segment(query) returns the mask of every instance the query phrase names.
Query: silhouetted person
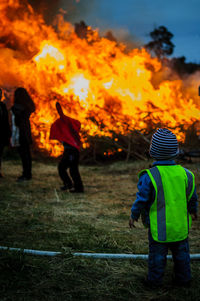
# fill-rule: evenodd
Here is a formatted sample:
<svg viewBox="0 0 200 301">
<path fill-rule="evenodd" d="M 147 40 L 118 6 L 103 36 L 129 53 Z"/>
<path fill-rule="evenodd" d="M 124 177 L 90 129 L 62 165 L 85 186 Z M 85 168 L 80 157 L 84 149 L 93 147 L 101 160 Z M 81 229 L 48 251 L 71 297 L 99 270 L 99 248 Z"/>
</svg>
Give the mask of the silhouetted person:
<svg viewBox="0 0 200 301">
<path fill-rule="evenodd" d="M 1 88 L 0 89 L 0 178 L 4 177 L 3 176 L 1 171 L 1 167 L 3 152 L 5 146 L 10 144 L 9 143 L 11 135 L 11 131 L 9 123 L 8 113 L 6 105 L 2 102 L 2 98 L 3 92 Z"/>
<path fill-rule="evenodd" d="M 19 130 L 19 139 L 17 148 L 22 162 L 22 167 L 23 171 L 22 175 L 18 178 L 18 181 L 23 181 L 30 180 L 32 177 L 32 161 L 30 149 L 30 145 L 32 142 L 31 132 L 31 128 L 29 119 L 31 114 L 35 111 L 35 106 L 33 101 L 30 96 L 26 90 L 26 89 L 20 87 L 15 90 L 14 97 L 14 104 L 12 108 L 12 111 L 14 115 L 15 119 L 15 124 L 16 126 Z"/>
<path fill-rule="evenodd" d="M 81 144 L 79 133 L 81 125 L 79 121 L 64 115 L 60 104 L 57 101 L 56 108 L 60 118 L 55 121 L 52 125 L 50 131 L 50 139 L 55 139 L 59 141 L 63 144 L 64 148 L 64 152 L 62 156 L 61 160 L 58 165 L 58 169 L 59 175 L 63 182 L 63 187 L 62 185 L 61 190 L 68 190 L 71 192 L 84 192 L 83 184 L 81 178 L 78 167 L 79 163 L 79 152 Z M 69 168 L 69 174 L 67 173 Z"/>
</svg>

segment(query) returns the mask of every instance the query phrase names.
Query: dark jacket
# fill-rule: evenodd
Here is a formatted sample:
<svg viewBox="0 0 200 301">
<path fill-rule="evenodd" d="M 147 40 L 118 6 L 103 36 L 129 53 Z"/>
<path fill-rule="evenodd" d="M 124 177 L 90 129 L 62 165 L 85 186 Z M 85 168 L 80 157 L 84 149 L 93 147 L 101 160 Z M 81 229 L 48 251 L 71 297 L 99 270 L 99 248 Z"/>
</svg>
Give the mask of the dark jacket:
<svg viewBox="0 0 200 301">
<path fill-rule="evenodd" d="M 0 144 L 7 145 L 9 145 L 9 143 L 11 135 L 11 131 L 9 122 L 8 113 L 6 106 L 3 102 L 0 101 Z"/>
<path fill-rule="evenodd" d="M 29 118 L 30 118 L 31 113 L 35 111 L 35 107 L 34 104 L 30 109 L 27 105 L 26 108 L 24 105 L 17 103 L 17 104 L 15 103 L 12 108 L 12 111 L 15 116 L 15 124 L 19 129 L 19 141 L 21 145 L 23 142 L 28 143 L 32 143 L 31 129 L 30 122 Z"/>
</svg>

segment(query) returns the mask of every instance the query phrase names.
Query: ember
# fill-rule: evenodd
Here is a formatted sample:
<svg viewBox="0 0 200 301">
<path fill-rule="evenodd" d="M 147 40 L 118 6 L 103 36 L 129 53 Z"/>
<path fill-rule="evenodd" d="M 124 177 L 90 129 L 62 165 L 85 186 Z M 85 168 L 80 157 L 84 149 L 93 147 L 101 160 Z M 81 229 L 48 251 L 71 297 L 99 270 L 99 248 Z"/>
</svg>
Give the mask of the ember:
<svg viewBox="0 0 200 301">
<path fill-rule="evenodd" d="M 32 130 L 36 144 L 41 149 L 45 149 L 52 156 L 58 156 L 62 151 L 61 146 L 49 140 L 49 134 L 50 126 L 58 117 L 55 111 L 55 103 L 58 99 L 66 115 L 79 119 L 84 130 L 82 137 L 84 148 L 88 147 L 87 136 L 111 137 L 113 133 L 126 134 L 135 129 L 145 133 L 149 125 L 147 121 L 151 119 L 152 123 L 172 128 L 180 141 L 184 141 L 184 131 L 180 133 L 180 126 L 186 128 L 200 118 L 200 113 L 198 103 L 198 95 L 194 95 L 194 90 L 187 88 L 182 80 L 177 79 L 162 80 L 162 74 L 154 87 L 153 80 L 155 74 L 161 70 L 161 62 L 154 58 L 144 49 L 133 49 L 130 53 L 125 52 L 125 46 L 116 42 L 100 37 L 97 31 L 88 28 L 85 38 L 80 38 L 75 31 L 71 23 L 65 22 L 62 15 L 57 15 L 57 22 L 55 27 L 46 25 L 42 16 L 37 14 L 26 1 L 14 0 L 0 0 L 0 23 L 1 27 L 0 42 L 0 60 L 1 66 L 0 85 L 5 88 L 10 89 L 17 86 L 22 86 L 26 88 L 36 103 L 36 112 L 31 116 Z"/>
</svg>

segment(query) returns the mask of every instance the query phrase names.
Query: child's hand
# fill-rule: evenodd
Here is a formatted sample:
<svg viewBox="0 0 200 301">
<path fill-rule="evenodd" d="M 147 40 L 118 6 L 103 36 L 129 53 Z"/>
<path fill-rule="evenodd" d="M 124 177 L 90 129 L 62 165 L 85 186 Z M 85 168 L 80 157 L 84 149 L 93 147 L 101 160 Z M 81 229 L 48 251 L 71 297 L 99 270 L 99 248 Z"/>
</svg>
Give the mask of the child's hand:
<svg viewBox="0 0 200 301">
<path fill-rule="evenodd" d="M 131 228 L 135 228 L 136 226 L 135 227 L 134 222 L 137 220 L 135 220 L 131 217 L 130 216 L 129 223 L 129 227 Z"/>
<path fill-rule="evenodd" d="M 191 216 L 193 221 L 197 220 L 197 214 L 195 213 L 191 213 Z"/>
</svg>

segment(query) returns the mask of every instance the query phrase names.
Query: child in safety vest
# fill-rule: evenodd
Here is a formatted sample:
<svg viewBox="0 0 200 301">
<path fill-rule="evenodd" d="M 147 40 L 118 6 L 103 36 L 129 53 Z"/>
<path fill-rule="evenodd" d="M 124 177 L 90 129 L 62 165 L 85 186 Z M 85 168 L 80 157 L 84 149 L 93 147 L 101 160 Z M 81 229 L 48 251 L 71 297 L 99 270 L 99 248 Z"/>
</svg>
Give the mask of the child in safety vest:
<svg viewBox="0 0 200 301">
<path fill-rule="evenodd" d="M 148 234 L 149 242 L 148 274 L 146 284 L 152 287 L 158 287 L 162 284 L 162 280 L 167 259 L 168 249 L 171 250 L 174 263 L 174 284 L 188 286 L 191 280 L 190 260 L 188 235 L 191 224 L 191 220 L 197 219 L 197 197 L 194 177 L 193 173 L 180 165 L 177 165 L 174 160 L 179 151 L 176 136 L 166 128 L 161 128 L 156 131 L 152 137 L 150 148 L 150 156 L 156 160 L 153 164 L 152 168 L 141 171 L 139 175 L 138 190 L 136 198 L 131 210 L 131 216 L 129 222 L 130 228 L 135 228 L 135 223 L 141 215 L 144 225 L 150 229 Z"/>
</svg>

